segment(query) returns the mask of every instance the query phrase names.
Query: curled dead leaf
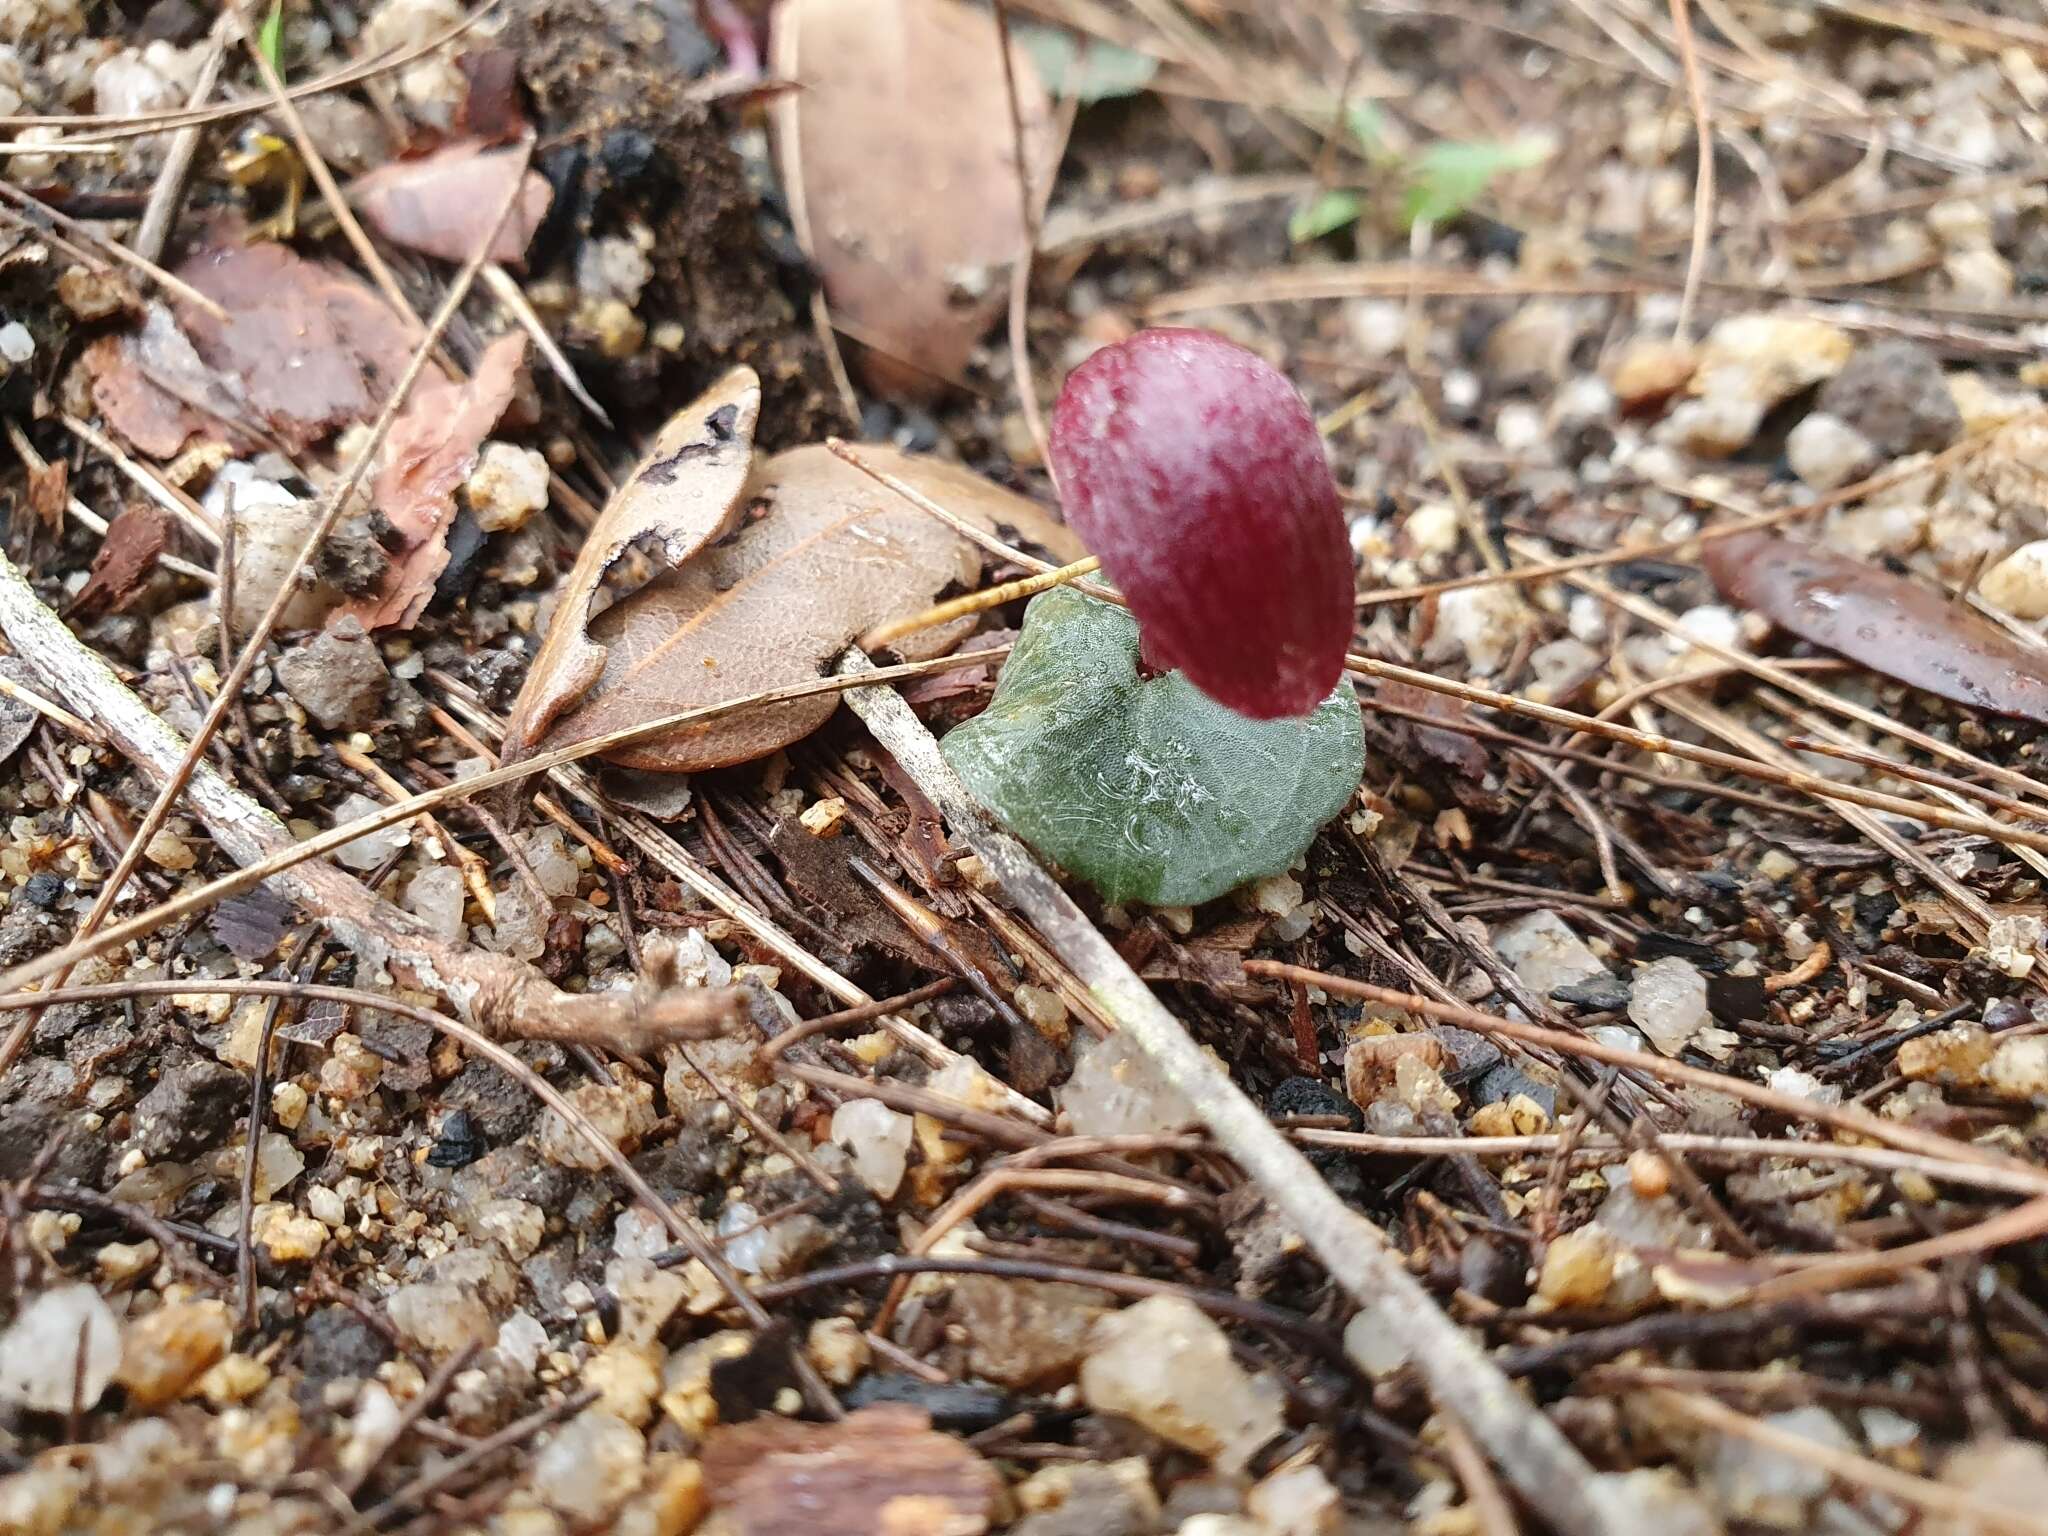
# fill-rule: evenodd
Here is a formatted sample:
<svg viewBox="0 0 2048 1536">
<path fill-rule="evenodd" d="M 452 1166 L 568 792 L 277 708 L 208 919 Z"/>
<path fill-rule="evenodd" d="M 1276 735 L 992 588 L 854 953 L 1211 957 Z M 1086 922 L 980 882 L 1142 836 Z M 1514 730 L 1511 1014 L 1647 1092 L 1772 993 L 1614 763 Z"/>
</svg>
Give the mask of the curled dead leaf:
<svg viewBox="0 0 2048 1536">
<path fill-rule="evenodd" d="M 878 389 L 903 394 L 929 394 L 942 380 L 957 379 L 1002 303 L 1003 276 L 1026 236 L 1017 186 L 1016 150 L 995 23 L 990 13 L 948 0 L 786 0 L 775 21 L 775 73 L 800 85 L 777 99 L 774 115 L 780 169 L 800 239 L 818 266 L 832 310 L 854 339 L 877 349 L 863 354 L 863 370 Z M 1042 197 L 1050 188 L 1053 141 L 1050 104 L 1023 49 L 1013 47 L 1014 75 L 1032 185 Z"/>
<path fill-rule="evenodd" d="M 421 382 L 390 430 L 382 464 L 372 483 L 372 501 L 401 542 L 375 595 L 343 605 L 334 616 L 354 615 L 366 629 L 411 626 L 423 610 L 448 559 L 446 533 L 455 513 L 455 492 L 474 467 L 482 441 L 511 403 L 525 352 L 526 334 L 514 331 L 487 347 L 472 378 L 460 383 L 442 378 Z"/>
<path fill-rule="evenodd" d="M 815 678 L 858 636 L 879 624 L 920 612 L 950 591 L 974 585 L 983 569 L 979 550 L 941 523 L 888 492 L 820 445 L 784 452 L 759 467 L 745 497 L 760 513 L 731 538 L 701 551 L 679 570 L 651 583 L 591 621 L 590 636 L 604 651 L 603 668 L 579 707 L 562 715 L 538 746 L 560 747 L 661 716 Z M 628 767 L 690 773 L 758 758 L 805 736 L 830 717 L 838 701 L 829 695 L 768 706 L 696 725 L 605 754 Z M 953 464 L 870 446 L 862 455 L 976 526 L 1039 547 L 1063 562 L 1080 557 L 1077 537 L 1028 500 Z M 944 654 L 973 627 L 972 617 L 913 633 L 896 647 L 905 660 Z"/>
<path fill-rule="evenodd" d="M 2039 650 L 2027 648 L 1945 594 L 1877 566 L 1799 541 L 1757 531 L 1707 542 L 1702 559 L 1724 598 L 1757 611 L 1797 637 L 1840 654 L 1876 672 L 1947 699 L 1999 714 L 2048 723 L 2048 669 Z"/>
<path fill-rule="evenodd" d="M 523 175 L 517 204 L 497 231 L 488 258 L 501 263 L 519 261 L 547 213 L 553 194 L 544 176 L 524 169 L 525 157 L 514 149 L 491 149 L 481 138 L 450 144 L 420 159 L 389 164 L 360 177 L 350 189 L 350 199 L 373 229 L 392 243 L 450 262 L 463 262 L 491 233 L 499 211 L 512 194 L 511 179 Z"/>
<path fill-rule="evenodd" d="M 606 666 L 605 644 L 592 641 L 591 610 L 604 579 L 630 547 L 645 545 L 666 569 L 674 570 L 698 550 L 730 529 L 738 515 L 753 462 L 752 441 L 760 409 L 760 382 L 751 369 L 734 369 L 666 424 L 648 454 L 613 496 L 585 543 L 558 600 L 555 615 L 510 718 L 501 756 L 508 764 L 529 755 L 561 715 L 590 689 Z"/>
</svg>

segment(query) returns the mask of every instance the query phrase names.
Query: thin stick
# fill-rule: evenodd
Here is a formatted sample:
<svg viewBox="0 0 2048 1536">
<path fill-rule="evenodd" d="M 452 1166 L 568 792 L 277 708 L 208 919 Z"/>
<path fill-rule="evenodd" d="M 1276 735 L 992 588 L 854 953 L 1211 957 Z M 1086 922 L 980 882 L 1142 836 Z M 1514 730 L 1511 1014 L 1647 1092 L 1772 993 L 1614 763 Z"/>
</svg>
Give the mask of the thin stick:
<svg viewBox="0 0 2048 1536">
<path fill-rule="evenodd" d="M 1276 961 L 1249 959 L 1242 963 L 1246 974 L 1315 985 L 1328 992 L 1396 1007 L 1404 1012 L 1634 1070 L 1669 1081 L 1707 1089 L 1760 1106 L 1795 1120 L 1810 1119 L 1895 1148 L 1951 1163 L 1966 1162 L 2000 1170 L 2024 1182 L 2031 1193 L 2048 1193 L 2048 1173 L 1980 1147 L 1889 1120 L 1850 1106 L 1829 1105 L 1775 1091 L 1734 1076 L 1693 1067 L 1679 1061 L 1509 1019 L 1460 1004 L 1447 1003 L 1334 974 Z"/>
<path fill-rule="evenodd" d="M 1001 584 L 940 603 L 916 615 L 881 625 L 860 639 L 861 649 L 872 651 L 882 648 L 905 636 L 1062 585 L 1099 570 L 1099 558 L 1090 555 L 1071 564 Z"/>
<path fill-rule="evenodd" d="M 159 262 L 184 198 L 187 181 L 204 133 L 198 125 L 187 125 L 172 134 L 162 166 L 131 242 L 133 250 L 147 261 Z M 202 107 L 214 90 L 225 59 L 228 38 L 233 25 L 233 12 L 223 9 L 211 30 L 208 49 L 187 101 L 188 107 Z"/>
<path fill-rule="evenodd" d="M 1038 574 L 1049 574 L 1059 568 L 1012 545 L 952 512 L 904 480 L 874 465 L 852 446 L 837 438 L 828 438 L 826 446 L 835 455 L 884 487 L 986 551 Z M 1076 588 L 1101 599 L 1123 605 L 1124 599 L 1112 589 L 1093 583 L 1075 581 Z"/>
<path fill-rule="evenodd" d="M 1040 460 L 1051 474 L 1048 440 L 1038 402 L 1029 350 L 1027 321 L 1032 262 L 1040 227 L 1038 200 L 1034 192 L 1018 90 L 1007 7 L 1002 0 L 995 0 L 993 11 L 1013 141 L 1016 180 L 1024 238 L 1012 265 L 1008 298 L 1007 331 L 1020 407 Z M 1048 172 L 1048 189 L 1057 169 L 1056 163 Z"/>
<path fill-rule="evenodd" d="M 35 127 L 90 129 L 105 139 L 145 137 L 187 126 L 209 124 L 273 110 L 274 102 L 267 96 L 243 98 L 216 106 L 134 114 L 28 114 L 0 117 L 0 132 Z M 289 89 L 288 94 L 295 100 L 338 90 L 408 64 L 450 44 L 491 16 L 503 0 L 486 0 L 476 10 L 432 36 L 413 45 L 349 65 Z M 54 144 L 16 145 L 25 152 L 77 153 L 84 145 L 62 142 Z"/>
<path fill-rule="evenodd" d="M 1689 0 L 1668 0 L 1684 71 L 1684 77 L 1695 125 L 1697 145 L 1697 162 L 1691 245 L 1674 337 L 1681 345 L 1688 342 L 1711 239 L 1715 194 L 1713 135 L 1708 99 L 1701 73 L 1691 21 Z"/>
<path fill-rule="evenodd" d="M 136 251 L 107 238 L 94 228 L 38 200 L 4 180 L 0 180 L 0 199 L 24 210 L 27 222 L 34 226 L 45 220 L 84 242 L 96 253 L 101 253 L 137 271 L 156 287 L 222 321 L 229 319 L 227 312 L 220 304 Z"/>
<path fill-rule="evenodd" d="M 1551 706 L 1354 653 L 1346 658 L 1347 669 L 1355 674 L 1405 683 L 1433 692 L 1622 743 L 1648 753 L 1674 756 L 1713 769 L 1771 783 L 1826 801 L 1843 802 L 1950 829 L 1978 834 L 2000 842 L 2048 851 L 2048 835 L 1920 801 L 1830 781 L 1818 775 L 1758 761 Z"/>
<path fill-rule="evenodd" d="M 1736 1137 L 1660 1132 L 1656 1138 L 1659 1149 L 1715 1157 L 1735 1157 L 1838 1163 L 1892 1173 L 1913 1172 L 1934 1180 L 2021 1195 L 2034 1194 L 2041 1186 L 2030 1170 L 2022 1173 L 1970 1163 L 1941 1160 L 1895 1149 L 1851 1143 Z M 1567 1151 L 1576 1159 L 1612 1164 L 1632 1150 L 1626 1142 L 1585 1136 L 1574 1144 L 1568 1134 L 1441 1137 L 1380 1135 L 1334 1130 L 1300 1129 L 1292 1135 L 1305 1144 L 1379 1156 L 1438 1157 L 1454 1155 L 1516 1158 Z"/>
<path fill-rule="evenodd" d="M 2000 1504 L 1993 1504 L 1960 1489 L 1911 1474 L 1744 1415 L 1713 1400 L 1668 1390 L 1657 1390 L 1653 1395 L 1658 1404 L 1717 1431 L 1749 1441 L 1782 1457 L 1809 1464 L 1833 1476 L 1870 1489 L 1926 1512 L 1957 1521 L 1960 1529 L 2006 1533 L 2010 1536 L 2044 1536 L 2048 1531 L 2048 1519 Z"/>
<path fill-rule="evenodd" d="M 61 988 L 50 992 L 0 994 L 0 1009 L 38 1010 L 54 1002 L 111 1000 L 130 997 L 207 993 L 329 1001 L 420 1023 L 460 1043 L 465 1050 L 488 1060 L 520 1082 L 594 1149 L 638 1200 L 658 1215 L 676 1240 L 708 1268 L 755 1328 L 767 1328 L 772 1320 L 704 1231 L 667 1202 L 584 1112 L 507 1048 L 459 1020 L 380 994 L 353 988 L 295 981 L 234 981 L 198 977 Z"/>
<path fill-rule="evenodd" d="M 256 29 L 249 27 L 238 0 L 229 0 L 228 9 L 244 46 L 271 95 L 273 107 L 285 121 L 297 151 L 347 241 L 397 316 L 411 328 L 419 324 L 410 302 L 357 219 L 268 52 L 259 43 Z M 523 158 L 518 171 L 511 179 L 512 193 L 506 212 L 493 221 L 491 233 L 474 265 L 480 267 L 504 226 L 511 206 L 517 205 L 526 173 L 526 162 Z"/>
<path fill-rule="evenodd" d="M 88 939 L 108 915 L 208 749 L 209 743 L 233 707 L 296 591 L 297 572 L 307 569 L 341 518 L 424 369 L 438 340 L 466 297 L 491 246 L 518 201 L 526 156 L 530 157 L 533 142 L 530 134 L 523 142 L 521 174 L 512 178 L 511 188 L 479 244 L 458 275 L 414 351 L 406 369 L 343 476 L 335 484 L 318 519 L 296 553 L 290 568 L 245 642 L 233 669 L 220 683 L 211 706 L 193 734 L 181 760 L 163 784 L 67 950 Z M 0 1044 L 0 1072 L 13 1062 L 24 1044 L 35 1015 L 29 1015 Z"/>
<path fill-rule="evenodd" d="M 1380 1232 L 1340 1199 L 1304 1157 L 1196 1043 L 1024 847 L 992 824 L 944 760 L 929 732 L 893 689 L 851 695 L 850 703 L 1003 887 L 1154 1068 L 1194 1106 L 1218 1142 L 1302 1235 L 1336 1280 L 1401 1340 L 1447 1411 L 1457 1414 L 1525 1499 L 1557 1527 L 1592 1536 L 1620 1536 L 1637 1528 L 1620 1492 L 1603 1483 L 1553 1424 L 1517 1393 L 1471 1338 L 1445 1315 Z M 840 665 L 857 676 L 873 664 L 855 650 Z"/>
<path fill-rule="evenodd" d="M 823 694 L 846 692 L 941 671 L 1007 654 L 1001 649 L 882 668 L 871 676 L 823 678 L 684 711 L 600 736 L 417 794 L 248 863 L 234 872 L 188 890 L 160 906 L 90 934 L 80 934 L 68 944 L 0 974 L 0 991 L 20 988 L 144 936 L 168 923 L 253 888 L 273 877 L 370 834 L 501 785 L 560 768 L 588 756 L 685 725 L 745 710 Z M 0 581 L 0 622 L 14 623 L 6 603 L 19 592 L 34 598 L 16 574 L 14 582 Z M 13 570 L 0 561 L 0 576 Z"/>
<path fill-rule="evenodd" d="M 106 746 L 107 739 L 104 732 L 34 691 L 0 673 L 0 693 L 52 721 L 83 740 L 96 746 Z"/>
</svg>

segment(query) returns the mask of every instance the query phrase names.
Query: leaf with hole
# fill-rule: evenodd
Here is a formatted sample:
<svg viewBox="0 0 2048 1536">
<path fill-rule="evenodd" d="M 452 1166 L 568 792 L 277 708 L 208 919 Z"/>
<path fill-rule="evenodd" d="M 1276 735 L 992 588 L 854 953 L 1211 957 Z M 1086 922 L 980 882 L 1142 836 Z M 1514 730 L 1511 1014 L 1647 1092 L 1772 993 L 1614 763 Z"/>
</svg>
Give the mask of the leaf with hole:
<svg viewBox="0 0 2048 1536">
<path fill-rule="evenodd" d="M 606 643 L 593 638 L 592 609 L 604 580 L 630 548 L 643 547 L 671 572 L 735 525 L 753 464 L 752 441 L 760 406 L 760 383 L 751 368 L 734 369 L 667 422 L 646 456 L 614 494 L 586 540 L 558 600 L 554 616 L 508 722 L 502 757 L 509 764 L 530 755 L 563 713 L 578 703 L 607 667 Z"/>
<path fill-rule="evenodd" d="M 670 714 L 814 679 L 869 628 L 922 611 L 953 591 L 973 587 L 982 572 L 981 554 L 973 545 L 818 445 L 786 452 L 760 465 L 742 500 L 750 515 L 738 533 L 705 549 L 593 619 L 588 635 L 602 666 L 573 710 L 564 711 L 532 746 L 552 749 Z M 612 761 L 638 769 L 693 772 L 759 758 L 807 735 L 833 714 L 838 699 L 823 694 L 699 723 L 604 754 Z M 967 520 L 1010 541 L 1034 545 L 1062 562 L 1079 557 L 1075 537 L 1026 499 L 946 462 L 868 446 L 862 456 Z M 976 622 L 970 617 L 910 634 L 894 647 L 906 661 L 940 655 L 960 642 Z"/>
<path fill-rule="evenodd" d="M 1247 881 L 1286 871 L 1323 824 L 1343 810 L 1358 784 L 1363 765 L 1362 725 L 1351 685 L 1344 680 L 1306 717 L 1255 722 L 1206 697 L 1179 671 L 1148 677 L 1140 672 L 1138 628 L 1126 611 L 1065 588 L 1035 598 L 986 712 L 947 735 L 941 749 L 968 787 L 1017 836 L 1113 901 L 1185 906 L 1212 899 Z"/>
<path fill-rule="evenodd" d="M 1992 712 L 2048 723 L 2048 665 L 2039 649 L 2026 646 L 1927 585 L 1802 541 L 1756 531 L 1706 542 L 1703 561 L 1717 588 L 1730 602 L 1752 608 L 1789 632 L 1884 675 L 1953 701 Z"/>
</svg>

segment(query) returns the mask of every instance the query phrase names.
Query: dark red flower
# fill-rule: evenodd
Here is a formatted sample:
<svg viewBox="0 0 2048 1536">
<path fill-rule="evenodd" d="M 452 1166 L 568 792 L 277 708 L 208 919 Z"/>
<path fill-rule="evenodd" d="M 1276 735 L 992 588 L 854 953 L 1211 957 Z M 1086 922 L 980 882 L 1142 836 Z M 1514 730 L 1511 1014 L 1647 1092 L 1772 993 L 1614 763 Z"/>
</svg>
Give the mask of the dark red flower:
<svg viewBox="0 0 2048 1536">
<path fill-rule="evenodd" d="M 1066 515 L 1125 597 L 1140 627 L 1147 662 L 1182 670 L 1199 689 L 1241 714 L 1260 719 L 1309 714 L 1341 677 L 1354 615 L 1354 571 L 1340 503 L 1313 417 L 1290 381 L 1250 351 L 1215 334 L 1191 329 L 1150 329 L 1098 351 L 1068 377 L 1052 415 L 1049 451 Z"/>
</svg>

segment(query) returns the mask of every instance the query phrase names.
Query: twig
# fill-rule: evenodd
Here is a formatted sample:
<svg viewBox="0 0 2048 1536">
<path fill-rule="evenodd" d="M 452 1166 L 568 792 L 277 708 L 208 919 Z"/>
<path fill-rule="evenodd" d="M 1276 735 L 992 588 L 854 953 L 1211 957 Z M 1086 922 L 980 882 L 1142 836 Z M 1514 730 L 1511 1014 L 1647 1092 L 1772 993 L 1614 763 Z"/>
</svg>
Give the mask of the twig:
<svg viewBox="0 0 2048 1536">
<path fill-rule="evenodd" d="M 209 823 L 219 844 L 244 867 L 184 892 L 164 904 L 0 973 L 0 989 L 20 988 L 139 938 L 170 922 L 309 864 L 339 847 L 433 809 L 677 726 L 789 700 L 874 686 L 878 682 L 921 676 L 1004 653 L 999 650 L 902 664 L 866 678 L 822 678 L 657 718 L 418 794 L 307 839 L 295 841 L 257 806 L 207 769 L 193 778 L 209 792 L 199 802 L 223 820 Z M 76 688 L 102 719 L 117 710 L 130 728 L 115 735 L 126 751 L 143 742 L 161 773 L 185 745 L 43 606 L 11 563 L 0 555 L 0 632 L 44 670 Z M 337 880 L 362 893 L 360 883 L 329 865 L 316 865 L 296 880 L 295 895 Z M 852 1002 L 868 999 L 814 960 L 806 974 Z M 419 941 L 447 949 L 410 915 L 379 901 L 380 907 Z M 316 910 L 351 910 L 357 898 L 331 900 L 317 902 Z M 953 1059 L 953 1054 L 930 1041 L 935 1065 Z M 805 953 L 785 939 L 788 952 Z M 251 817 L 264 829 L 252 833 Z"/>
<path fill-rule="evenodd" d="M 138 272 L 164 291 L 222 321 L 228 318 L 226 310 L 215 301 L 138 252 L 109 239 L 93 228 L 38 200 L 4 180 L 0 180 L 0 199 L 23 210 L 27 222 L 47 235 L 46 220 L 89 246 L 94 253 L 102 253 Z"/>
<path fill-rule="evenodd" d="M 1680 344 L 1688 343 L 1700 286 L 1711 240 L 1715 192 L 1713 135 L 1708 99 L 1701 73 L 1690 15 L 1690 0 L 1668 0 L 1695 125 L 1697 160 L 1692 235 L 1685 279 L 1674 334 Z"/>
<path fill-rule="evenodd" d="M 418 343 L 406 369 L 345 472 L 330 490 L 324 507 L 247 640 L 234 667 L 220 683 L 214 701 L 175 763 L 79 929 L 79 939 L 90 935 L 102 924 L 206 753 L 210 741 L 241 696 L 241 692 L 296 593 L 297 572 L 307 568 L 341 518 L 424 369 L 439 338 L 466 297 L 491 246 L 518 201 L 524 166 L 534 142 L 529 134 L 522 149 L 521 174 L 513 177 L 509 192 Z M 0 1047 L 0 1071 L 18 1055 L 33 1019 L 25 1019 Z M 20 585 L 16 598 L 26 598 L 35 610 L 42 608 L 9 563 L 4 572 Z M 18 616 L 27 623 L 35 614 L 25 609 Z M 63 655 L 63 647 L 52 644 L 52 655 Z M 93 676 L 89 667 L 79 675 Z M 222 791 L 236 793 L 223 783 Z"/>
<path fill-rule="evenodd" d="M 1100 560 L 1094 556 L 1088 556 L 1071 564 L 970 593 L 935 605 L 917 614 L 878 626 L 858 641 L 862 649 L 870 651 L 881 649 L 910 634 L 1047 590 L 1100 570 Z"/>
<path fill-rule="evenodd" d="M 195 124 L 182 127 L 171 135 L 163 163 L 130 243 L 134 251 L 146 261 L 159 262 L 182 203 L 189 174 L 203 137 L 203 128 Z M 233 12 L 224 9 L 212 27 L 208 47 L 186 105 L 201 108 L 214 90 L 225 59 L 227 43 L 233 23 Z"/>
<path fill-rule="evenodd" d="M 1707 1427 L 1751 1442 L 1787 1459 L 1804 1462 L 1842 1480 L 1874 1490 L 1930 1514 L 1945 1517 L 1964 1529 L 2018 1536 L 2044 1536 L 2048 1531 L 2048 1518 L 1987 1501 L 1967 1491 L 1897 1470 L 1887 1465 L 1752 1418 L 1709 1399 L 1667 1390 L 1653 1392 L 1655 1403 Z"/>
<path fill-rule="evenodd" d="M 96 746 L 105 746 L 107 739 L 104 732 L 32 690 L 0 673 L 0 693 L 60 726 L 81 739 Z"/>
<path fill-rule="evenodd" d="M 496 1454 L 521 1443 L 551 1423 L 568 1418 L 596 1400 L 600 1395 L 594 1388 L 533 1411 L 466 1449 L 460 1454 L 421 1473 L 360 1517 L 356 1530 L 375 1529 L 392 1515 L 416 1504 Z"/>
<path fill-rule="evenodd" d="M 398 1447 L 406 1432 L 436 1404 L 480 1351 L 480 1344 L 474 1338 L 438 1366 L 433 1375 L 403 1407 L 375 1454 L 365 1454 L 353 1470 L 339 1475 L 336 1485 L 343 1499 L 352 1504 L 363 1483 L 379 1468 L 385 1457 Z"/>
<path fill-rule="evenodd" d="M 31 127 L 89 129 L 102 139 L 145 137 L 188 126 L 209 124 L 270 111 L 275 104 L 266 93 L 214 106 L 135 114 L 23 114 L 0 118 L 0 132 Z M 291 87 L 287 93 L 295 100 L 339 90 L 403 66 L 443 48 L 490 17 L 503 0 L 486 0 L 476 10 L 426 39 L 368 60 L 352 63 L 327 75 Z M 16 146 L 44 153 L 78 153 L 82 145 L 67 143 Z"/>
<path fill-rule="evenodd" d="M 1457 1414 L 1526 1500 L 1560 1528 L 1595 1536 L 1620 1536 L 1635 1529 L 1619 1492 L 1602 1482 L 1552 1423 L 1513 1389 L 1471 1338 L 1445 1315 L 1381 1234 L 1340 1199 L 1302 1155 L 1187 1033 L 1023 846 L 994 827 L 940 754 L 930 733 L 893 689 L 850 695 L 850 704 L 910 778 L 938 805 L 956 831 L 1157 1071 L 1194 1106 L 1218 1142 L 1303 1236 L 1333 1276 L 1385 1329 L 1397 1335 L 1448 1411 Z M 842 660 L 841 670 L 856 673 L 873 665 L 857 650 Z"/>
<path fill-rule="evenodd" d="M 452 1002 L 482 1028 L 497 1033 L 589 1039 L 624 1050 L 646 1048 L 674 1035 L 716 1033 L 731 1018 L 735 1000 L 729 993 L 563 993 L 524 962 L 444 940 L 419 919 L 391 905 L 335 865 L 300 860 L 302 845 L 282 823 L 206 764 L 191 764 L 185 743 L 38 599 L 15 567 L 0 554 L 0 629 L 16 650 L 102 725 L 115 745 L 141 768 L 164 782 L 181 763 L 189 764 L 189 803 L 227 857 L 263 872 L 236 884 L 239 890 L 273 877 L 285 893 L 325 922 L 336 939 L 371 965 L 389 965 Z M 13 989 L 41 977 L 67 971 L 81 957 L 152 931 L 166 916 L 161 910 L 140 925 L 120 923 L 53 953 L 32 977 L 17 970 L 0 979 L 0 988 Z M 9 1036 L 10 1042 L 25 1038 L 33 1008 Z"/>
<path fill-rule="evenodd" d="M 1032 262 L 1040 227 L 1039 199 L 1034 189 L 1016 77 L 1016 68 L 1007 9 L 1002 0 L 995 0 L 993 11 L 1012 135 L 1017 189 L 1024 237 L 1012 264 L 1008 296 L 1007 329 L 1019 404 L 1041 463 L 1052 473 L 1048 442 L 1037 396 L 1028 343 L 1028 304 Z M 1056 160 L 1047 170 L 1046 187 L 1048 193 L 1058 168 Z"/>
<path fill-rule="evenodd" d="M 2024 1183 L 2029 1193 L 2048 1194 L 2048 1173 L 1973 1144 L 1941 1136 L 1849 1106 L 1830 1105 L 1775 1091 L 1732 1075 L 1713 1072 L 1645 1052 L 1615 1046 L 1513 1020 L 1459 1004 L 1445 1003 L 1338 975 L 1276 961 L 1249 959 L 1242 963 L 1247 974 L 1316 985 L 1333 994 L 1389 1005 L 1408 1013 L 1622 1067 L 1741 1099 L 1795 1119 L 1811 1119 L 1892 1147 L 1950 1163 L 1964 1162 L 1995 1168 Z"/>
</svg>

